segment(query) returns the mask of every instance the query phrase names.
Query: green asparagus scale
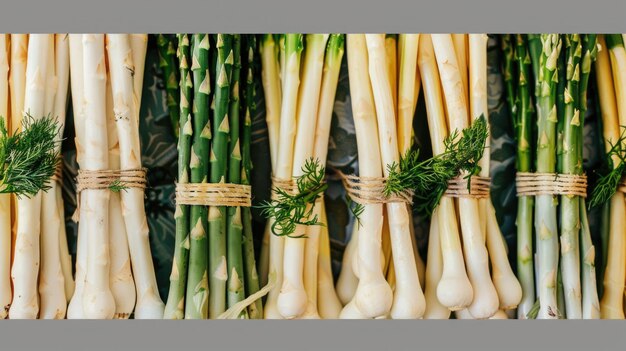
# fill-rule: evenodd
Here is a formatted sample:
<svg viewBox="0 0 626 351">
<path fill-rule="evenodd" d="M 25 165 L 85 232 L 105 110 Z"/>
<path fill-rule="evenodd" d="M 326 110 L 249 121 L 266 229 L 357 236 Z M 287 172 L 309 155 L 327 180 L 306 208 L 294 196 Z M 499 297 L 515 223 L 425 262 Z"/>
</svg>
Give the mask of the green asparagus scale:
<svg viewBox="0 0 626 351">
<path fill-rule="evenodd" d="M 558 80 L 557 62 L 561 49 L 562 42 L 560 36 L 556 34 L 541 34 L 541 41 L 542 47 L 539 65 L 539 92 L 537 100 L 538 123 L 537 138 L 537 173 L 556 173 L 556 136 L 557 118 L 556 95 Z M 538 318 L 545 319 L 551 319 L 558 318 L 559 312 L 557 308 L 556 294 L 557 274 L 559 263 L 559 248 L 557 228 L 557 201 L 553 195 L 536 195 L 535 226 L 538 262 L 538 292 L 540 304 Z"/>
<path fill-rule="evenodd" d="M 214 104 L 213 136 L 210 154 L 210 183 L 225 183 L 227 175 L 228 153 L 228 141 L 230 132 L 228 115 L 231 84 L 230 80 L 232 68 L 234 64 L 234 55 L 232 47 L 233 36 L 229 34 L 217 34 L 216 41 L 216 72 Z M 209 315 L 211 319 L 216 318 L 226 310 L 226 285 L 228 277 L 228 271 L 226 246 L 226 235 L 227 221 L 226 206 L 210 206 L 208 218 L 210 238 L 209 253 L 209 284 L 210 290 Z"/>
<path fill-rule="evenodd" d="M 245 288 L 243 266 L 243 251 L 242 236 L 243 226 L 240 207 L 227 207 L 227 263 L 228 269 L 227 306 L 231 307 L 245 298 Z M 228 183 L 241 184 L 241 165 L 242 159 L 239 140 L 239 135 L 240 131 L 239 126 L 240 109 L 239 86 L 241 66 L 241 36 L 234 33 L 232 43 L 232 52 L 234 59 L 234 63 L 232 68 L 230 102 L 228 118 L 230 135 L 229 142 L 228 177 Z M 248 319 L 247 311 L 245 309 L 239 317 Z"/>
<path fill-rule="evenodd" d="M 209 53 L 209 36 L 205 34 L 193 34 L 192 39 L 192 58 L 191 71 L 193 75 L 193 127 L 192 148 L 189 161 L 192 183 L 206 183 L 209 172 L 209 164 L 208 160 L 210 140 L 212 136 L 209 115 L 210 94 Z M 185 319 L 206 319 L 208 315 L 208 307 L 209 289 L 207 267 L 207 254 L 208 250 L 207 231 L 207 208 L 203 206 L 192 206 L 190 210 L 190 235 L 189 270 L 185 311 Z"/>
<path fill-rule="evenodd" d="M 515 42 L 515 59 L 517 63 L 518 71 L 517 89 L 514 95 L 517 100 L 508 102 L 515 105 L 514 114 L 517 148 L 516 168 L 518 172 L 530 172 L 534 169 L 532 164 L 533 156 L 533 139 L 532 126 L 534 114 L 533 103 L 531 95 L 531 61 L 527 46 L 527 41 L 524 35 L 516 35 Z M 530 196 L 519 196 L 518 200 L 517 225 L 517 275 L 522 287 L 522 300 L 518 307 L 518 318 L 526 318 L 535 301 L 534 260 L 533 237 L 533 218 L 534 198 Z"/>
<path fill-rule="evenodd" d="M 185 308 L 185 290 L 187 282 L 187 274 L 189 254 L 189 206 L 177 204 L 174 217 L 176 222 L 176 233 L 169 292 L 164 315 L 164 319 L 183 319 Z M 178 148 L 178 183 L 184 184 L 189 182 L 189 167 L 191 150 L 190 145 L 193 132 L 190 105 L 192 99 L 193 85 L 189 68 L 189 36 L 185 34 L 178 34 L 178 50 L 180 73 L 180 112 Z"/>
<path fill-rule="evenodd" d="M 256 96 L 257 82 L 255 73 L 255 54 L 257 50 L 255 35 L 247 35 L 245 38 L 245 49 L 242 56 L 247 54 L 245 94 L 245 106 L 244 121 L 242 129 L 242 157 L 243 169 L 241 175 L 241 184 L 250 185 L 250 181 L 252 165 L 251 156 L 251 136 L 252 128 L 251 115 L 256 112 L 255 98 Z M 257 273 L 252 226 L 252 215 L 250 207 L 245 207 L 241 209 L 243 222 L 243 260 L 244 264 L 245 288 L 246 297 L 252 295 L 259 291 L 260 287 L 259 277 Z M 250 319 L 263 319 L 263 308 L 261 299 L 258 299 L 248 307 L 248 314 Z"/>
<path fill-rule="evenodd" d="M 559 173 L 567 174 L 582 175 L 582 118 L 579 107 L 580 101 L 579 87 L 580 77 L 580 61 L 582 54 L 582 46 L 579 34 L 569 34 L 562 36 L 565 42 L 566 78 L 564 93 L 563 132 L 562 152 L 560 155 L 562 168 Z M 565 301 L 565 314 L 568 319 L 582 319 L 582 307 L 580 277 L 580 252 L 579 247 L 580 213 L 580 196 L 562 195 L 560 199 L 560 219 L 561 267 Z"/>
<path fill-rule="evenodd" d="M 580 256 L 582 260 L 582 272 L 581 276 L 582 294 L 582 319 L 596 319 L 600 318 L 600 312 L 595 263 L 595 248 L 592 242 L 591 235 L 588 222 L 585 199 L 581 197 L 579 206 L 581 223 L 580 238 Z M 581 126 L 584 126 L 584 119 L 587 109 L 587 91 L 591 68 L 596 59 L 597 53 L 597 35 L 593 34 L 582 35 L 582 55 L 580 67 L 579 99 L 579 105 L 581 120 Z M 582 163 L 583 157 L 583 127 L 579 130 L 580 144 L 578 156 Z"/>
<path fill-rule="evenodd" d="M 159 58 L 159 66 L 162 71 L 164 79 L 164 83 L 166 94 L 166 101 L 173 130 L 178 137 L 179 134 L 179 117 L 180 113 L 179 109 L 180 95 L 178 83 L 181 72 L 179 72 L 177 60 L 177 52 L 174 39 L 172 35 L 164 34 L 159 34 L 157 37 L 157 42 Z"/>
</svg>

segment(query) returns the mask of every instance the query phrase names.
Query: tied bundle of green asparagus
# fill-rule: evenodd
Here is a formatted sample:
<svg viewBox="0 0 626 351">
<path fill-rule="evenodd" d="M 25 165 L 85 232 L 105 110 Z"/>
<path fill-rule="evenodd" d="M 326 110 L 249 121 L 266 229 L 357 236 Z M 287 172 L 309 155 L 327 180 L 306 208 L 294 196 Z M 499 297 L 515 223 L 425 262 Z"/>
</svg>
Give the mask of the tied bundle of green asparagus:
<svg viewBox="0 0 626 351">
<path fill-rule="evenodd" d="M 255 113 L 256 78 L 257 60 L 256 37 L 252 35 L 222 34 L 178 34 L 176 40 L 178 67 L 168 68 L 174 60 L 162 60 L 164 72 L 179 71 L 178 97 L 168 91 L 168 103 L 179 100 L 178 111 L 169 115 L 178 117 L 178 184 L 195 183 L 222 183 L 249 184 L 252 165 L 250 155 L 251 127 L 251 115 Z M 251 212 L 249 207 L 204 206 L 176 204 L 176 237 L 170 287 L 164 317 L 168 319 L 195 319 L 218 318 L 225 312 L 259 290 L 259 283 L 254 255 Z M 245 307 L 237 317 L 257 319 L 263 316 L 261 301 L 257 299 Z"/>
<path fill-rule="evenodd" d="M 598 52 L 596 35 L 578 35 L 541 34 L 537 35 L 505 35 L 500 38 L 503 55 L 503 74 L 505 78 L 507 99 L 514 123 L 517 145 L 517 172 L 550 173 L 583 176 L 583 129 L 585 113 L 587 109 L 587 89 L 592 66 Z M 584 197 L 570 194 L 544 194 L 532 196 L 521 194 L 518 198 L 517 231 L 517 271 L 523 290 L 523 298 L 518 311 L 518 318 L 545 318 L 592 319 L 601 317 L 596 284 L 594 261 L 595 257 L 587 216 L 587 207 Z"/>
</svg>

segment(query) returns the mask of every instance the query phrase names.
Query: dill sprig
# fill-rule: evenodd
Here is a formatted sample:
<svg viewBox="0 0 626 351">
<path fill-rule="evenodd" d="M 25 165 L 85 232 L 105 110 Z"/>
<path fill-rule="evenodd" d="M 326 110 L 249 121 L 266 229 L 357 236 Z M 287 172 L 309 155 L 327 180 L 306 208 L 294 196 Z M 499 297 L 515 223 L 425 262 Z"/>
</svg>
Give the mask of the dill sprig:
<svg viewBox="0 0 626 351">
<path fill-rule="evenodd" d="M 600 175 L 596 183 L 589 202 L 589 208 L 599 206 L 607 202 L 615 194 L 626 169 L 626 127 L 622 126 L 622 131 L 618 140 L 614 143 L 609 141 L 610 148 L 606 154 L 608 170 L 605 174 Z M 613 159 L 614 155 L 617 159 L 617 164 L 614 164 Z"/>
<path fill-rule="evenodd" d="M 113 192 L 119 193 L 119 192 L 127 190 L 128 188 L 127 184 L 118 179 L 115 180 L 109 184 L 108 189 L 112 191 Z"/>
<path fill-rule="evenodd" d="M 487 123 L 483 115 L 474 121 L 471 126 L 463 130 L 461 136 L 457 130 L 452 133 L 444 140 L 445 152 L 423 161 L 419 161 L 419 150 L 409 150 L 401 159 L 399 163 L 394 163 L 388 166 L 389 175 L 386 183 L 384 192 L 386 196 L 397 194 L 405 190 L 409 189 L 414 191 L 414 210 L 430 216 L 448 187 L 448 182 L 463 172 L 468 173 L 465 177 L 468 181 L 468 190 L 470 186 L 470 177 L 480 172 L 479 161 L 482 157 L 485 147 L 485 142 L 488 136 Z"/>
<path fill-rule="evenodd" d="M 346 194 L 345 196 L 348 207 L 348 208 L 354 217 L 357 223 L 356 223 L 360 228 L 361 224 L 361 216 L 365 209 L 364 205 L 363 205 L 352 200 L 350 196 Z"/>
<path fill-rule="evenodd" d="M 27 112 L 24 117 L 21 132 L 16 131 L 13 135 L 9 136 L 4 120 L 0 119 L 0 193 L 14 193 L 19 198 L 24 195 L 29 198 L 35 195 L 41 190 L 46 191 L 50 188 L 49 181 L 55 172 L 59 160 L 57 147 L 61 141 L 56 137 L 60 132 L 60 127 L 57 119 L 49 116 L 36 120 Z"/>
<path fill-rule="evenodd" d="M 319 220 L 317 215 L 313 215 L 313 211 L 316 199 L 329 187 L 324 183 L 325 173 L 325 168 L 321 165 L 319 160 L 311 158 L 307 160 L 302 168 L 303 175 L 296 179 L 297 190 L 295 194 L 290 194 L 287 190 L 276 187 L 272 190 L 277 194 L 277 198 L 272 200 L 263 202 L 259 207 L 263 216 L 269 219 L 271 217 L 275 220 L 270 229 L 274 235 L 281 236 L 286 236 L 294 238 L 302 238 L 306 235 L 294 235 L 297 225 L 303 225 L 307 226 L 316 225 L 323 225 Z"/>
</svg>

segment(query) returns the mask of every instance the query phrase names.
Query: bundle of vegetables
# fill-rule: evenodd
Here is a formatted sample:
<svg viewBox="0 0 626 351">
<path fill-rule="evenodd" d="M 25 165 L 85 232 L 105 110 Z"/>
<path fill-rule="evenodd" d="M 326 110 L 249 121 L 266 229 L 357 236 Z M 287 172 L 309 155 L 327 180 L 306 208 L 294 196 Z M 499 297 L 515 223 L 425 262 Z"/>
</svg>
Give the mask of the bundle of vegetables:
<svg viewBox="0 0 626 351">
<path fill-rule="evenodd" d="M 158 293 L 148 238 L 148 230 L 143 202 L 144 198 L 145 176 L 141 167 L 141 153 L 139 139 L 139 112 L 144 64 L 147 47 L 147 36 L 139 34 L 73 34 L 69 36 L 71 80 L 76 135 L 77 159 L 80 166 L 77 188 L 79 204 L 77 212 L 79 222 L 76 267 L 76 286 L 68 307 L 68 318 L 104 319 L 109 318 L 127 319 L 133 314 L 136 319 L 162 318 L 163 305 Z"/>
<path fill-rule="evenodd" d="M 623 235 L 624 221 L 624 173 L 626 157 L 625 133 L 619 130 L 626 125 L 626 56 L 623 37 L 618 34 L 607 35 L 598 35 L 598 50 L 595 68 L 599 104 L 602 118 L 603 134 L 607 155 L 607 172 L 602 173 L 594 190 L 590 202 L 590 206 L 602 206 L 608 211 L 608 236 L 602 236 L 602 270 L 601 299 L 599 305 L 601 319 L 624 319 L 624 310 L 625 306 L 623 302 L 626 271 L 626 242 Z M 585 257 L 585 267 L 583 274 L 587 272 L 587 266 L 593 263 L 593 250 L 589 258 Z M 586 242 L 582 242 L 583 250 L 590 245 Z M 586 283 L 583 287 L 583 299 L 585 292 Z"/>
<path fill-rule="evenodd" d="M 523 288 L 523 299 L 518 312 L 518 318 L 545 318 L 592 319 L 600 317 L 594 265 L 595 253 L 588 224 L 585 200 L 586 190 L 584 186 L 576 193 L 577 184 L 585 184 L 583 176 L 583 126 L 587 103 L 587 88 L 592 65 L 598 52 L 596 35 L 577 35 L 542 34 L 538 35 L 511 35 L 501 37 L 504 56 L 504 75 L 507 82 L 507 98 L 513 118 L 518 146 L 517 173 L 533 176 L 553 175 L 547 183 L 561 181 L 564 191 L 538 190 L 518 181 L 518 275 Z M 533 130 L 533 118 L 536 118 L 537 130 Z"/>
<path fill-rule="evenodd" d="M 2 173 L 3 184 L 1 193 L 17 193 L 16 223 L 17 227 L 13 254 L 11 250 L 11 217 L 10 198 L 3 194 L 2 271 L 2 302 L 11 319 L 64 318 L 67 300 L 72 288 L 72 279 L 63 219 L 63 209 L 58 181 L 60 144 L 66 110 L 69 73 L 68 44 L 66 35 L 43 34 L 26 36 L 15 36 L 11 50 L 11 61 L 15 63 L 15 72 L 11 66 L 10 87 L 6 85 L 8 76 L 4 73 L 2 115 L 6 117 L 1 126 L 3 168 Z M 3 36 L 4 58 L 5 63 L 8 56 L 9 36 Z M 10 90 L 12 98 L 12 119 L 8 118 L 7 99 Z M 11 284 L 7 278 L 9 263 L 11 267 Z M 56 181 L 48 182 L 54 173 L 58 173 Z"/>
<path fill-rule="evenodd" d="M 255 113 L 256 78 L 257 60 L 256 39 L 255 35 L 219 34 L 179 34 L 177 38 L 178 70 L 180 75 L 179 92 L 179 140 L 178 186 L 210 184 L 217 186 L 228 184 L 249 185 L 251 166 L 250 150 L 251 132 L 251 114 Z M 248 206 L 233 205 L 225 206 L 200 202 L 190 205 L 177 195 L 176 220 L 176 240 L 169 292 L 164 319 L 246 318 L 262 319 L 263 311 L 259 294 L 260 287 L 254 254 L 251 211 Z"/>
<path fill-rule="evenodd" d="M 282 318 L 336 318 L 339 314 L 341 306 L 333 286 L 328 233 L 325 224 L 325 211 L 323 199 L 325 167 L 334 101 L 344 47 L 344 36 L 340 34 L 286 34 L 278 40 L 285 42 L 278 59 L 275 36 L 267 35 L 262 37 L 261 51 L 268 126 L 272 159 L 275 193 L 271 201 L 262 204 L 263 212 L 268 218 L 268 276 L 275 278 L 275 283 L 269 293 L 265 308 L 265 318 L 277 319 Z"/>
</svg>

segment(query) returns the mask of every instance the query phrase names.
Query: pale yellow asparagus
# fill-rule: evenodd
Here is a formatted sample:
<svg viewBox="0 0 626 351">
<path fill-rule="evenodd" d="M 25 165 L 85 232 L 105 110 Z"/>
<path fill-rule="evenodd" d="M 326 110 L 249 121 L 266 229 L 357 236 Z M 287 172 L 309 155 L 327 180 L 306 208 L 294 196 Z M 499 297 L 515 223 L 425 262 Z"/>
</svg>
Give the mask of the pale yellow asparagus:
<svg viewBox="0 0 626 351">
<path fill-rule="evenodd" d="M 290 50 L 289 57 L 285 57 L 287 53 L 281 50 L 282 74 L 282 93 L 278 150 L 275 175 L 278 179 L 286 180 L 292 178 L 292 173 L 294 153 L 294 141 L 296 133 L 296 110 L 298 103 L 298 93 L 300 82 L 299 72 L 301 54 L 300 50 Z M 270 234 L 269 250 L 270 254 L 269 265 L 269 274 L 276 277 L 275 285 L 268 294 L 264 311 L 265 319 L 282 319 L 283 317 L 278 307 L 278 299 L 283 283 L 284 237 Z M 271 217 L 266 225 L 270 227 L 274 223 Z"/>
<path fill-rule="evenodd" d="M 399 34 L 399 45 L 402 49 L 399 61 L 398 104 L 398 148 L 403 155 L 411 147 L 412 135 L 412 124 L 413 120 L 416 95 L 416 85 L 417 57 L 419 38 L 419 34 Z"/>
<path fill-rule="evenodd" d="M 326 43 L 328 38 L 328 34 L 308 34 L 306 38 L 306 47 L 303 65 L 303 75 L 298 97 L 297 120 L 297 127 L 294 148 L 292 176 L 296 178 L 303 175 L 303 166 L 313 156 L 314 140 L 317 121 L 319 100 Z M 309 240 L 314 240 L 312 247 L 318 248 L 317 233 L 312 233 L 309 238 L 299 238 L 289 237 L 285 238 L 283 269 L 284 274 L 282 288 L 278 298 L 278 307 L 282 316 L 288 319 L 297 317 L 306 312 L 305 318 L 319 318 L 318 312 L 312 308 L 317 308 L 316 303 L 317 276 L 309 276 L 308 283 L 305 290 L 304 269 L 305 243 Z M 307 235 L 310 228 L 298 225 L 295 233 Z M 316 274 L 316 264 L 313 270 Z M 309 291 L 312 296 L 308 298 Z"/>
<path fill-rule="evenodd" d="M 121 200 L 120 194 L 116 192 L 111 192 L 109 203 L 109 241 L 111 249 L 110 252 L 110 272 L 109 276 L 111 289 L 115 302 L 115 310 L 114 319 L 127 319 L 134 310 L 136 299 L 136 290 L 132 273 L 125 225 L 122 213 Z M 106 103 L 107 115 L 107 126 L 109 169 L 120 169 L 120 156 L 119 143 L 117 134 L 111 81 L 109 76 L 107 83 L 107 99 Z"/>
<path fill-rule="evenodd" d="M 317 296 L 315 296 L 318 312 L 321 318 L 330 319 L 335 319 L 339 316 L 342 306 L 334 287 L 331 265 L 330 245 L 325 206 L 322 198 L 314 210 L 319 216 L 324 226 L 316 226 L 312 231 L 306 243 L 305 254 L 305 287 L 309 301 L 313 298 L 311 290 L 307 288 L 307 279 L 314 279 L 313 275 L 317 272 L 317 280 L 310 283 L 317 285 Z M 313 157 L 317 159 L 325 166 L 328 152 L 328 145 L 334 105 L 344 48 L 342 37 L 333 37 L 333 39 L 341 38 L 340 48 L 330 47 L 326 52 L 322 77 L 317 120 L 313 151 Z M 334 44 L 333 40 L 329 44 Z"/>
<path fill-rule="evenodd" d="M 64 127 L 68 102 L 70 62 L 69 49 L 69 38 L 68 34 L 55 34 L 55 68 L 57 79 L 57 86 L 55 98 L 53 116 L 56 116 L 65 129 Z M 65 214 L 61 187 L 56 192 L 57 210 L 62 221 L 62 224 L 59 229 L 59 249 L 62 273 L 64 277 L 64 286 L 66 302 L 68 302 L 73 294 L 75 284 L 72 271 L 72 259 L 69 251 L 64 220 Z M 62 137 L 62 131 L 59 136 Z"/>
<path fill-rule="evenodd" d="M 110 257 L 108 211 L 110 193 L 108 189 L 85 189 L 80 194 L 80 219 L 79 226 L 85 226 L 89 237 L 87 248 L 87 261 L 83 299 L 83 310 L 85 318 L 92 319 L 111 319 L 115 312 L 115 301 L 110 288 Z M 84 121 L 84 155 L 82 169 L 93 171 L 108 170 L 108 153 L 106 119 L 106 79 L 105 41 L 103 34 L 84 34 L 82 38 L 83 50 L 83 67 L 85 108 Z"/>
<path fill-rule="evenodd" d="M 10 131 L 21 130 L 21 121 L 23 117 L 24 107 L 24 103 L 26 88 L 26 73 L 28 44 L 29 38 L 28 34 L 11 34 L 10 37 L 11 46 L 10 55 L 10 92 L 11 106 Z"/>
<path fill-rule="evenodd" d="M 469 99 L 469 74 L 468 69 L 469 65 L 468 60 L 469 62 L 468 54 L 470 50 L 468 41 L 468 35 L 466 34 L 456 33 L 458 34 L 451 34 L 452 39 L 456 58 L 462 83 L 466 101 Z"/>
<path fill-rule="evenodd" d="M 457 310 L 465 308 L 473 301 L 473 290 L 466 273 L 458 230 L 457 217 L 454 202 L 451 198 L 444 196 L 439 203 L 437 220 L 442 262 L 442 271 L 437 282 L 436 293 L 439 303 L 452 310 Z M 422 35 L 418 52 L 418 63 L 421 76 L 425 99 L 429 129 L 434 155 L 440 154 L 445 151 L 444 139 L 448 136 L 448 131 L 440 78 L 431 37 L 430 35 Z"/>
<path fill-rule="evenodd" d="M 0 319 L 7 318 L 7 309 L 11 302 L 12 297 L 10 271 L 11 263 L 11 244 L 12 240 L 11 215 L 11 194 L 0 194 Z M 6 34 L 0 34 L 0 117 L 9 131 L 10 129 L 9 102 L 9 56 L 10 36 Z"/>
<path fill-rule="evenodd" d="M 280 126 L 281 92 L 280 75 L 279 73 L 280 69 L 277 54 L 278 51 L 276 47 L 277 43 L 273 40 L 273 35 L 267 35 L 263 38 L 260 50 L 262 65 L 262 82 L 264 91 L 266 112 L 266 120 L 268 128 L 268 137 L 269 139 L 272 171 L 275 171 L 276 167 Z"/>
<path fill-rule="evenodd" d="M 437 287 L 442 275 L 443 267 L 443 262 L 440 243 L 440 234 L 438 228 L 438 213 L 439 209 L 435 209 L 431 217 L 431 222 L 429 231 L 428 255 L 427 259 L 428 264 L 425 273 L 425 300 L 426 306 L 423 319 L 449 319 L 450 315 L 450 309 L 440 303 L 437 294 Z"/>
<path fill-rule="evenodd" d="M 489 259 L 481 226 L 478 202 L 475 198 L 459 198 L 458 202 L 463 241 L 464 253 L 468 275 L 474 291 L 474 297 L 468 309 L 472 316 L 478 319 L 490 318 L 497 310 L 499 305 L 497 293 L 490 276 L 489 267 Z M 469 115 L 459 67 L 455 53 L 452 38 L 449 34 L 433 34 L 432 37 L 435 54 L 441 78 L 443 90 L 448 108 L 448 122 L 450 130 L 463 130 L 469 126 Z"/>
<path fill-rule="evenodd" d="M 40 236 L 41 192 L 30 198 L 23 197 L 17 201 L 17 214 L 18 222 L 13 263 L 11 274 L 13 286 L 13 300 L 9 312 L 9 319 L 35 319 L 39 311 L 37 284 L 39 275 L 40 253 Z M 36 119 L 44 117 L 45 93 L 45 85 L 47 74 L 47 57 L 51 43 L 51 36 L 47 34 L 32 34 L 29 39 L 26 75 L 26 88 L 24 102 L 24 110 Z"/>
<path fill-rule="evenodd" d="M 383 274 L 381 267 L 381 234 L 383 223 L 383 204 L 364 204 L 363 211 L 358 229 L 357 254 L 359 277 L 357 289 L 351 301 L 343 308 L 340 318 L 372 318 L 388 315 L 393 302 L 393 293 Z M 347 49 L 348 67 L 351 78 L 349 83 L 350 87 L 353 115 L 357 140 L 357 147 L 359 159 L 359 174 L 363 177 L 382 177 L 382 171 L 374 100 L 368 72 L 368 55 L 365 36 L 358 34 L 347 34 Z"/>
<path fill-rule="evenodd" d="M 65 277 L 63 273 L 60 246 L 60 233 L 65 224 L 64 218 L 58 207 L 57 194 L 62 189 L 57 182 L 51 182 L 50 189 L 42 194 L 42 201 L 41 220 L 44 224 L 41 229 L 41 259 L 39 283 L 40 310 L 39 319 L 63 319 L 66 313 L 67 303 L 65 292 Z M 70 75 L 60 78 L 65 81 L 65 91 L 58 92 L 59 87 L 58 83 L 59 79 L 56 70 L 57 66 L 55 54 L 56 48 L 56 36 L 52 35 L 51 45 L 49 45 L 47 58 L 48 62 L 44 111 L 45 115 L 50 115 L 57 117 L 56 98 L 57 94 L 62 95 L 67 99 L 67 81 Z M 57 137 L 57 151 L 60 151 L 65 116 L 59 120 L 61 128 Z M 69 74 L 68 67 L 64 69 L 63 74 Z"/>
<path fill-rule="evenodd" d="M 604 290 L 600 303 L 601 319 L 624 319 L 623 303 L 624 287 L 624 280 L 626 273 L 626 242 L 623 230 L 626 226 L 624 196 L 623 192 L 615 192 L 610 201 L 610 227 L 607 264 L 605 269 L 603 282 Z M 622 78 L 616 72 L 612 72 L 611 65 L 611 60 L 616 61 L 617 57 L 609 55 L 604 36 L 597 36 L 600 47 L 595 65 L 599 99 L 606 150 L 618 141 L 620 134 L 619 126 L 622 122 L 616 99 L 617 88 L 620 84 L 617 80 Z M 619 161 L 615 155 L 613 159 L 614 164 Z"/>
<path fill-rule="evenodd" d="M 139 114 L 139 110 L 141 105 L 143 88 L 143 80 L 145 68 L 145 60 L 147 52 L 148 38 L 148 34 L 129 34 L 131 50 L 131 55 L 134 68 L 132 74 L 134 98 L 135 98 L 135 105 L 137 108 L 136 114 Z M 139 123 L 138 118 L 135 122 Z"/>
<path fill-rule="evenodd" d="M 424 312 L 425 304 L 423 293 L 420 286 L 414 253 L 412 247 L 409 227 L 409 212 L 405 203 L 386 203 L 396 281 L 393 304 L 390 314 L 393 319 L 421 318 Z M 398 147 L 395 113 L 387 70 L 385 69 L 387 60 L 384 49 L 384 39 L 382 35 L 368 34 L 366 38 L 369 60 L 369 72 L 376 110 L 383 175 L 388 176 L 389 169 L 387 165 L 398 163 L 400 159 L 400 155 Z"/>
<path fill-rule="evenodd" d="M 108 36 L 108 49 L 113 96 L 118 138 L 120 146 L 120 164 L 122 169 L 137 169 L 142 167 L 138 123 L 141 97 L 141 84 L 137 84 L 137 79 L 142 79 L 145 56 L 145 47 L 141 45 L 143 35 L 132 35 L 117 34 Z M 144 190 L 137 188 L 128 188 L 121 192 L 122 210 L 128 239 L 133 275 L 135 280 L 136 294 L 135 319 L 161 319 L 163 315 L 164 305 L 159 295 L 149 242 L 149 230 L 144 205 Z M 139 60 L 136 65 L 134 59 Z"/>
<path fill-rule="evenodd" d="M 83 47 L 82 44 L 82 34 L 69 34 L 70 58 L 70 80 L 73 111 L 75 132 L 76 158 L 79 166 L 84 165 L 83 159 L 84 155 L 84 146 L 86 143 L 84 139 L 85 120 L 84 99 Z M 86 226 L 78 226 L 74 291 L 67 308 L 67 319 L 83 319 L 84 315 L 82 301 L 87 260 L 87 248 L 88 234 Z"/>
<path fill-rule="evenodd" d="M 398 83 L 397 79 L 398 71 L 398 64 L 397 60 L 398 50 L 399 45 L 396 36 L 391 35 L 389 36 L 385 36 L 384 48 L 385 52 L 387 72 L 389 77 L 389 83 L 391 88 L 393 104 L 394 111 L 396 111 L 398 107 Z"/>
<path fill-rule="evenodd" d="M 337 294 L 342 305 L 347 305 L 353 298 L 357 288 L 359 280 L 357 276 L 354 268 L 358 262 L 358 256 L 357 256 L 359 245 L 358 246 L 359 223 L 354 222 L 350 238 L 345 248 L 342 260 L 341 270 L 337 281 L 336 288 Z"/>
</svg>

